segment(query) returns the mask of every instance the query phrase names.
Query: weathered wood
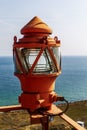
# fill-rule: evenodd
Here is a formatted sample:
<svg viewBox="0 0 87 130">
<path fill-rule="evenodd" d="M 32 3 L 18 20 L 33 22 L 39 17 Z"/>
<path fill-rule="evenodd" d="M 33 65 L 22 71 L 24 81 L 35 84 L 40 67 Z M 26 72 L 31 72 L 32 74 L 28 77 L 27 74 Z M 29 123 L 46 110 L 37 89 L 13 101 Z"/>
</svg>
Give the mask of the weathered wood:
<svg viewBox="0 0 87 130">
<path fill-rule="evenodd" d="M 63 114 L 58 115 L 69 124 L 72 126 L 77 130 L 87 130 L 85 128 L 81 126 L 76 122 L 70 118 L 70 117 L 63 113 Z M 61 109 L 58 108 L 59 112 Z"/>
<path fill-rule="evenodd" d="M 22 105 L 13 105 L 9 106 L 1 106 L 0 108 L 0 112 L 5 112 L 15 110 L 17 110 L 24 109 L 20 106 Z"/>
<path fill-rule="evenodd" d="M 52 114 L 53 115 L 58 115 L 59 116 L 69 124 L 77 130 L 87 130 L 85 128 L 81 126 L 76 122 L 69 117 L 65 114 L 64 113 L 60 114 L 62 111 L 62 110 L 54 105 L 52 105 L 52 109 L 42 114 L 45 114 L 46 117 L 46 113 L 48 116 Z M 23 109 L 21 105 L 13 105 L 11 106 L 4 106 L 0 107 L 0 112 L 5 112 L 15 110 L 19 110 Z M 33 123 L 38 123 L 38 120 L 40 124 L 41 118 L 47 118 L 45 117 L 44 116 L 44 115 L 37 113 L 39 114 L 33 115 L 31 115 L 31 116 Z"/>
<path fill-rule="evenodd" d="M 40 123 L 42 121 L 40 120 L 44 118 L 44 116 L 49 115 L 47 116 L 51 115 L 58 116 L 62 118 L 64 120 L 74 128 L 77 130 L 87 130 L 85 128 L 81 126 L 76 122 L 66 115 L 67 114 L 62 113 L 62 110 L 56 106 L 54 105 L 52 105 L 51 109 L 47 111 L 43 112 L 42 116 L 40 113 L 39 113 L 35 115 L 31 115 L 31 119 L 32 123 L 31 121 L 32 124 L 36 123 Z"/>
<path fill-rule="evenodd" d="M 74 127 L 76 130 L 86 130 L 85 128 L 79 125 L 78 123 L 71 119 L 69 116 L 66 115 L 65 113 L 62 113 L 62 110 L 55 105 L 52 105 L 52 107 L 51 110 L 48 111 L 49 115 L 53 114 L 53 115 L 57 115 L 60 116 L 62 119 L 65 120 L 68 124 L 70 124 L 71 126 Z M 62 113 L 62 114 L 61 113 Z"/>
</svg>

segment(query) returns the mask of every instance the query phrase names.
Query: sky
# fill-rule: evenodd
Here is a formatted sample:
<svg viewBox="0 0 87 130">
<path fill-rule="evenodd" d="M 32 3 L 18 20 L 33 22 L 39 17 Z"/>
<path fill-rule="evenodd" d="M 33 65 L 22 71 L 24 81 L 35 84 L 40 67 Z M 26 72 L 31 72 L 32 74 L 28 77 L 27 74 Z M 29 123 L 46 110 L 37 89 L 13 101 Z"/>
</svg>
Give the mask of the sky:
<svg viewBox="0 0 87 130">
<path fill-rule="evenodd" d="M 40 18 L 52 28 L 53 32 L 52 37 L 57 36 L 61 42 L 61 51 L 62 55 L 74 56 L 72 55 L 82 56 L 86 55 L 87 57 L 87 0 L 0 0 L 0 56 L 12 56 L 13 42 L 13 37 L 16 35 L 19 40 L 22 36 L 20 33 L 21 28 L 29 22 L 34 16 L 38 16 Z"/>
</svg>

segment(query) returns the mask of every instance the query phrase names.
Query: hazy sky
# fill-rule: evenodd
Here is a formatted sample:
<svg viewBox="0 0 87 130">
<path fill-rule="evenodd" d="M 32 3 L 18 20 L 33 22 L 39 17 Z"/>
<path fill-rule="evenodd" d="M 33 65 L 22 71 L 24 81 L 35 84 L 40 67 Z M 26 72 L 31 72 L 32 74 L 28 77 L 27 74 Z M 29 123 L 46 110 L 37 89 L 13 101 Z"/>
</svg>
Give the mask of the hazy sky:
<svg viewBox="0 0 87 130">
<path fill-rule="evenodd" d="M 62 55 L 87 55 L 87 0 L 0 0 L 0 56 L 4 55 L 9 56 L 7 55 L 12 55 L 12 52 L 13 38 L 15 34 L 18 38 L 18 39 L 22 37 L 22 35 L 20 35 L 20 29 L 27 23 L 35 16 L 37 16 L 39 17 L 51 27 L 53 31 L 53 36 L 57 35 L 61 41 L 61 47 Z"/>
</svg>

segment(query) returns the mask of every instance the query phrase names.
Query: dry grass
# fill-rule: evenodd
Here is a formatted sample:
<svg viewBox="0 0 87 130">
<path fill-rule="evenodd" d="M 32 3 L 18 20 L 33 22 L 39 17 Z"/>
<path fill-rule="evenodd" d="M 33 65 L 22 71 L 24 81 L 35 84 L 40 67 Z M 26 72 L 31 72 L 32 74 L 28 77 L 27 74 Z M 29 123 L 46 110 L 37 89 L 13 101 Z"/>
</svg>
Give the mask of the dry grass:
<svg viewBox="0 0 87 130">
<path fill-rule="evenodd" d="M 30 125 L 30 118 L 28 112 L 25 110 L 20 110 L 16 111 L 8 112 L 0 113 L 0 130 L 41 130 L 42 128 L 42 126 L 40 125 Z M 85 127 L 87 127 L 87 101 L 79 101 L 81 102 L 70 103 L 70 106 L 67 112 L 65 113 L 69 116 L 76 121 L 79 120 L 85 122 Z M 61 117 L 56 116 L 53 121 L 49 123 L 50 127 L 50 130 L 71 130 L 71 128 L 66 122 L 61 119 L 59 118 Z M 58 106 L 62 109 L 66 106 L 64 105 L 63 105 Z"/>
</svg>

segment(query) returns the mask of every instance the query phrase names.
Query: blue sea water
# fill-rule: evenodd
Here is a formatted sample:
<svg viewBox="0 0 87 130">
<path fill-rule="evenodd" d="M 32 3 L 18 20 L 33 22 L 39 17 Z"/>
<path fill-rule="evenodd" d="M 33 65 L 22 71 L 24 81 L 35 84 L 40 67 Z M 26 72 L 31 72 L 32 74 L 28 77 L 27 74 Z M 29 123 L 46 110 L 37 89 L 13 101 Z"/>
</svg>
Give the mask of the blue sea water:
<svg viewBox="0 0 87 130">
<path fill-rule="evenodd" d="M 60 76 L 56 79 L 55 90 L 58 94 L 63 96 L 70 102 L 82 100 L 87 100 L 87 57 L 85 56 L 63 56 L 62 59 L 62 72 Z M 0 57 L 0 106 L 7 105 L 18 104 L 18 96 L 20 95 L 21 91 L 20 83 L 17 77 L 14 76 L 14 68 L 13 61 L 12 57 Z"/>
</svg>

